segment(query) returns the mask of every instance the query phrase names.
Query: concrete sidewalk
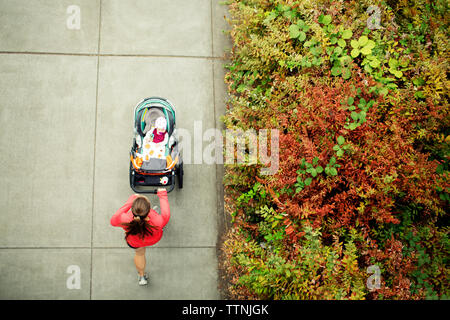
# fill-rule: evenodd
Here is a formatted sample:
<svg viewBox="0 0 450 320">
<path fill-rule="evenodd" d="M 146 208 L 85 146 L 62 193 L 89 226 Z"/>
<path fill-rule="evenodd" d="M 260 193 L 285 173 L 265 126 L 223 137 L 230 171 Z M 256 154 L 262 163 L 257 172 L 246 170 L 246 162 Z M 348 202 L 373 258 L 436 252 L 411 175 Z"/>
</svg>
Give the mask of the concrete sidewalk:
<svg viewBox="0 0 450 320">
<path fill-rule="evenodd" d="M 219 117 L 225 111 L 226 88 L 223 82 L 223 54 L 231 45 L 221 30 L 228 29 L 224 17 L 228 10 L 216 0 L 35 0 L 0 0 L 0 194 L 0 299 L 219 299 L 216 243 L 222 219 L 222 167 L 213 165 L 185 165 L 184 188 L 170 193 L 171 218 L 161 242 L 147 250 L 147 266 L 151 279 L 149 286 L 139 287 L 133 261 L 134 251 L 125 245 L 122 229 L 110 227 L 109 219 L 133 192 L 129 186 L 128 168 L 133 129 L 133 109 L 137 102 L 148 96 L 166 97 L 176 106 L 178 127 L 193 131 L 193 121 L 201 121 L 203 130 L 221 127 Z M 152 205 L 158 204 L 156 196 L 149 195 Z M 78 7 L 80 26 L 76 28 Z M 77 288 L 78 270 L 80 283 Z"/>
</svg>

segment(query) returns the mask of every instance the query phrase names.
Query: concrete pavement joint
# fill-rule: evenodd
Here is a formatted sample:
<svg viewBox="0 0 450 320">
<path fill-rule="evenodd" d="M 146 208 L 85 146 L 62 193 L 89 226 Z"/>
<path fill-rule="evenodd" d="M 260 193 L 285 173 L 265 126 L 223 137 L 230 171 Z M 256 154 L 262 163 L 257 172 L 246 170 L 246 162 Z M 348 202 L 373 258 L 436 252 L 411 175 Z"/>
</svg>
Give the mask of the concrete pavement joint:
<svg viewBox="0 0 450 320">
<path fill-rule="evenodd" d="M 93 157 L 93 168 L 92 191 L 92 203 L 91 226 L 91 244 L 90 249 L 91 253 L 90 258 L 90 286 L 89 297 L 92 301 L 92 286 L 93 264 L 93 243 L 94 221 L 94 214 L 95 192 L 95 184 L 96 162 L 96 152 L 97 136 L 98 114 L 98 104 L 99 82 L 99 69 L 100 57 L 97 55 L 96 93 L 95 112 L 94 137 L 93 146 L 94 150 Z M 102 1 L 100 0 L 99 7 L 99 12 L 98 35 L 98 45 L 97 52 L 100 53 L 101 25 L 101 13 Z"/>
<path fill-rule="evenodd" d="M 218 60 L 226 60 L 226 57 L 216 56 L 199 56 L 177 55 L 169 55 L 147 54 L 118 54 L 96 53 L 69 53 L 47 52 L 38 52 L 16 51 L 0 51 L 0 54 L 7 54 L 40 55 L 55 55 L 70 56 L 103 57 L 127 57 L 150 58 L 182 58 L 195 59 Z"/>
<path fill-rule="evenodd" d="M 214 125 L 215 129 L 217 129 L 216 106 L 215 82 L 215 65 L 214 61 L 211 61 L 212 77 L 212 87 L 213 103 Z M 218 175 L 218 170 L 216 165 L 215 167 L 216 189 L 216 210 L 218 234 L 219 236 L 221 233 L 220 228 L 222 227 L 222 223 L 220 219 L 219 212 L 219 202 L 218 198 L 219 190 L 218 182 L 219 184 Z M 210 2 L 210 18 L 211 46 L 211 55 L 214 56 L 214 38 L 213 5 L 212 0 Z M 216 251 L 218 250 L 217 246 L 220 242 L 216 240 Z M 217 267 L 217 275 L 219 280 L 219 267 Z"/>
</svg>

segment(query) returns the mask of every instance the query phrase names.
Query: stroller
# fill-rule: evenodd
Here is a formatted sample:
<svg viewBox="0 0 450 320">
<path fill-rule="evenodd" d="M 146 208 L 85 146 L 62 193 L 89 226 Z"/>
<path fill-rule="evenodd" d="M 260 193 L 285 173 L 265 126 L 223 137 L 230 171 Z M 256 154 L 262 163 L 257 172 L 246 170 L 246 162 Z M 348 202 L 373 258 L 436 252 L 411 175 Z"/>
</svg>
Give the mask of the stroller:
<svg viewBox="0 0 450 320">
<path fill-rule="evenodd" d="M 135 193 L 155 193 L 158 187 L 169 187 L 166 192 L 171 192 L 175 186 L 175 179 L 178 178 L 178 186 L 181 190 L 183 186 L 183 161 L 178 146 L 178 138 L 176 130 L 176 121 L 174 108 L 170 102 L 164 98 L 154 97 L 150 97 L 145 99 L 136 105 L 134 112 L 134 133 L 133 144 L 130 154 L 130 167 L 129 172 L 130 186 Z M 168 136 L 167 143 L 160 145 L 161 153 L 156 157 L 143 156 L 144 148 L 149 148 L 149 144 L 145 142 L 147 136 L 151 136 L 155 132 L 155 121 L 162 117 L 166 120 L 166 132 Z M 149 189 L 147 187 L 156 187 Z"/>
</svg>

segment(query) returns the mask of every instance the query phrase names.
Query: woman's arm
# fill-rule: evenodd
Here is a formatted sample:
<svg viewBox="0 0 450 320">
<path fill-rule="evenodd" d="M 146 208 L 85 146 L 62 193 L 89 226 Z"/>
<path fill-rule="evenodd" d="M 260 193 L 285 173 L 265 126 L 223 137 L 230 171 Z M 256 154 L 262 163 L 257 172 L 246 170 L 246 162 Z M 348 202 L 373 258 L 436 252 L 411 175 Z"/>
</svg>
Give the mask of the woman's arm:
<svg viewBox="0 0 450 320">
<path fill-rule="evenodd" d="M 164 188 L 160 188 L 157 190 L 157 194 L 159 198 L 160 202 L 160 208 L 161 212 L 160 216 L 162 221 L 161 222 L 161 228 L 163 228 L 168 222 L 170 218 L 170 208 L 168 200 L 167 190 L 164 189 Z"/>
<path fill-rule="evenodd" d="M 127 201 L 112 217 L 110 221 L 110 222 L 112 226 L 121 227 L 122 220 L 121 218 L 122 214 L 123 214 L 129 211 L 131 207 L 134 200 L 138 195 L 134 194 L 135 195 L 131 195 Z"/>
</svg>

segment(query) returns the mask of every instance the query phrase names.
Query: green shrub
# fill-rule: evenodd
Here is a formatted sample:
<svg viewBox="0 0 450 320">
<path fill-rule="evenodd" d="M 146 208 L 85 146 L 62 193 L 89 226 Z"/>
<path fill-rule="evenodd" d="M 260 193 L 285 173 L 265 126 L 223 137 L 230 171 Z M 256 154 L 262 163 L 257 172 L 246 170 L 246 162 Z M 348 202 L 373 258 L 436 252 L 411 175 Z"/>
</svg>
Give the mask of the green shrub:
<svg viewBox="0 0 450 320">
<path fill-rule="evenodd" d="M 232 296 L 240 298 L 295 299 L 431 299 L 448 297 L 448 203 L 450 199 L 449 168 L 450 142 L 448 96 L 448 4 L 444 1 L 338 1 L 230 0 L 232 50 L 225 80 L 231 96 L 224 122 L 227 129 L 279 129 L 279 170 L 274 176 L 259 176 L 259 166 L 227 165 L 224 181 L 226 193 L 225 206 L 233 217 L 233 230 L 224 249 L 230 260 L 227 270 L 233 279 Z M 364 286 L 367 267 L 376 263 L 382 271 L 381 289 L 370 291 Z M 371 16 L 366 11 L 370 4 L 381 8 L 381 28 L 370 30 L 367 23 Z"/>
</svg>

